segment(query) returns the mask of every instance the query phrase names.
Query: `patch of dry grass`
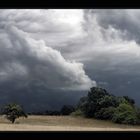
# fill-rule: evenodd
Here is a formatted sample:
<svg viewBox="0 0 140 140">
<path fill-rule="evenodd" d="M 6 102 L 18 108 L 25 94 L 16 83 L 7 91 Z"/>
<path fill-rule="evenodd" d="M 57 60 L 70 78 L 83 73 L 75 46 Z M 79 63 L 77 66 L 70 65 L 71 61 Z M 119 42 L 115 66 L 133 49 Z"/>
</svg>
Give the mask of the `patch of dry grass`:
<svg viewBox="0 0 140 140">
<path fill-rule="evenodd" d="M 28 116 L 28 118 L 21 118 L 17 119 L 15 124 L 12 124 L 2 116 L 0 118 L 0 131 L 116 131 L 114 130 L 121 131 L 125 130 L 127 131 L 140 130 L 140 126 L 125 125 L 115 124 L 111 122 L 107 121 L 97 120 L 93 119 L 89 119 L 80 117 L 66 116 L 35 116 L 31 115 L 33 116 Z"/>
</svg>

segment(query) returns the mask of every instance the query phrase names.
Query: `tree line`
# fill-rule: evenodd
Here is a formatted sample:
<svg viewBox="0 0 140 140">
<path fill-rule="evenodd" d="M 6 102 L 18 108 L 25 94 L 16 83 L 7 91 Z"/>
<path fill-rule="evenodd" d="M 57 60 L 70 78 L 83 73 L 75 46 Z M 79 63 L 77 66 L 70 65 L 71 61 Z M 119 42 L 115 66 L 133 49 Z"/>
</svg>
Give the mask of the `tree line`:
<svg viewBox="0 0 140 140">
<path fill-rule="evenodd" d="M 98 87 L 92 87 L 89 91 L 87 95 L 87 96 L 80 98 L 80 99 L 76 106 L 68 105 L 64 105 L 59 111 L 55 110 L 56 111 L 48 110 L 44 111 L 46 112 L 36 112 L 28 113 L 28 115 L 27 114 L 20 105 L 14 104 L 9 104 L 3 107 L 1 111 L 1 114 L 7 116 L 5 117 L 13 123 L 14 123 L 16 119 L 22 116 L 27 118 L 27 116 L 30 115 L 65 115 L 82 116 L 86 118 L 93 118 L 103 120 L 109 120 L 116 123 L 125 124 L 134 124 L 132 125 L 140 124 L 140 108 L 137 107 L 134 100 L 127 96 L 118 97 L 111 94 L 109 92 L 102 88 Z"/>
<path fill-rule="evenodd" d="M 22 106 L 15 103 L 11 103 L 9 104 L 8 104 L 1 108 L 0 114 L 5 116 L 5 118 L 12 122 L 13 123 L 14 123 L 16 119 L 20 117 L 24 117 L 27 118 L 29 114 L 30 115 L 56 115 L 54 116 L 59 115 L 69 115 L 76 110 L 75 109 L 72 105 L 64 105 L 61 109 L 60 111 L 54 110 L 55 111 L 49 110 L 48 110 L 44 112 L 39 112 L 25 113 L 25 112 Z"/>
<path fill-rule="evenodd" d="M 59 110 L 50 110 L 35 112 L 31 112 L 27 114 L 32 115 L 53 115 L 51 116 L 56 115 L 54 116 L 59 115 L 69 115 L 73 112 L 75 111 L 75 107 L 71 105 L 66 105 L 62 106 L 63 107 Z"/>
</svg>

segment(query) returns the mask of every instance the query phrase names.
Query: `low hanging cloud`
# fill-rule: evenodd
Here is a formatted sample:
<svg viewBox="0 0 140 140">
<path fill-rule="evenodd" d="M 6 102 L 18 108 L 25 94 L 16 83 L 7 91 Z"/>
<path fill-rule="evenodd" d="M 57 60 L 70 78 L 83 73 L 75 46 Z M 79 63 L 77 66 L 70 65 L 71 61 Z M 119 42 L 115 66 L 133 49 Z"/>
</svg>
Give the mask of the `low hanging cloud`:
<svg viewBox="0 0 140 140">
<path fill-rule="evenodd" d="M 37 111 L 49 109 L 53 110 L 61 108 L 63 104 L 76 104 L 81 96 L 86 94 L 91 86 L 96 86 L 96 82 L 90 78 L 85 70 L 85 65 L 75 59 L 69 59 L 67 52 L 72 56 L 74 52 L 80 52 L 79 47 L 75 48 L 75 44 L 79 44 L 83 40 L 86 35 L 82 28 L 83 16 L 83 10 L 62 10 L 24 9 L 1 9 L 0 12 L 0 97 L 0 105 L 11 102 L 15 102 L 23 105 L 27 111 Z"/>
<path fill-rule="evenodd" d="M 9 47 L 1 46 L 2 54 L 3 58 L 1 71 L 0 73 L 1 81 L 5 82 L 8 80 L 13 80 L 17 78 L 15 77 L 21 77 L 18 79 L 22 80 L 22 78 L 28 83 L 32 82 L 54 89 L 61 89 L 82 90 L 86 90 L 92 86 L 96 86 L 96 82 L 91 80 L 86 74 L 83 68 L 83 64 L 65 59 L 61 54 L 60 52 L 47 46 L 43 40 L 36 40 L 32 38 L 26 33 L 20 30 L 16 27 L 15 26 L 7 25 L 6 27 L 5 25 L 5 30 L 8 36 L 7 36 L 9 40 Z M 8 56 L 11 59 L 6 60 Z"/>
</svg>

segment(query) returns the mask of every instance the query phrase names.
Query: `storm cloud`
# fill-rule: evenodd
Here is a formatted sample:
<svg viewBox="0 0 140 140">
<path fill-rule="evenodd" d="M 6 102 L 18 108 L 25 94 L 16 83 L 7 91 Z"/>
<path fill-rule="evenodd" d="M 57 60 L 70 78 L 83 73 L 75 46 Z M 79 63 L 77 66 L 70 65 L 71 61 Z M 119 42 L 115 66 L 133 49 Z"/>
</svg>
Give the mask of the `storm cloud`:
<svg viewBox="0 0 140 140">
<path fill-rule="evenodd" d="M 4 82 L 8 80 L 14 80 L 16 76 L 17 77 L 23 78 L 25 81 L 25 83 L 34 82 L 37 84 L 41 84 L 50 88 L 66 89 L 70 89 L 74 90 L 75 89 L 82 90 L 87 89 L 92 86 L 96 86 L 96 82 L 91 80 L 90 79 L 86 74 L 83 68 L 83 64 L 65 59 L 61 54 L 60 52 L 47 46 L 43 40 L 36 40 L 32 38 L 26 33 L 20 30 L 16 27 L 12 25 L 6 25 L 4 30 L 7 34 L 7 38 L 9 39 L 9 45 L 10 47 L 1 46 L 2 52 L 1 50 L 3 61 L 1 62 L 2 68 L 0 73 L 1 79 L 1 81 Z M 8 59 L 6 58 L 11 57 Z"/>
<path fill-rule="evenodd" d="M 114 94 L 119 95 L 128 95 L 137 100 L 140 100 L 138 85 L 140 81 L 139 74 L 140 76 L 140 38 L 139 40 L 140 32 L 140 28 L 139 24 L 140 20 L 140 10 L 121 10 L 117 9 L 113 10 L 94 9 L 64 10 L 22 9 L 2 9 L 0 12 L 0 85 L 1 102 L 12 100 L 21 101 L 23 104 L 28 96 L 28 104 L 30 104 L 30 108 L 35 108 L 36 105 L 39 108 L 55 108 L 58 104 L 69 103 L 74 103 L 84 94 L 86 94 L 90 87 L 98 85 L 105 88 Z"/>
</svg>

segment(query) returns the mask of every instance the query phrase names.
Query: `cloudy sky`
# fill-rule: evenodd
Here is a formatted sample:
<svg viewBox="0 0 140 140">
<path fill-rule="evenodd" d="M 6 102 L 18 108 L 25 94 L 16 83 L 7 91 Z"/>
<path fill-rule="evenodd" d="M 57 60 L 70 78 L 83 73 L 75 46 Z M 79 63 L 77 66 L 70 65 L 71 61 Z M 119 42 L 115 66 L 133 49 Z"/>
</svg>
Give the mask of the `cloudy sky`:
<svg viewBox="0 0 140 140">
<path fill-rule="evenodd" d="M 68 10 L 56 9 L 58 10 L 51 9 L 47 10 L 39 9 L 17 9 L 1 9 L 0 12 L 0 96 L 1 94 L 0 103 L 1 105 L 10 101 L 21 103 L 30 110 L 40 109 L 50 109 L 59 107 L 65 104 L 71 104 L 76 103 L 81 96 L 86 94 L 90 87 L 95 86 L 100 86 L 106 89 L 113 94 L 120 96 L 127 95 L 135 99 L 139 106 L 140 95 L 139 91 L 140 75 L 140 10 L 111 10 L 83 9 L 74 10 L 66 9 Z"/>
</svg>

